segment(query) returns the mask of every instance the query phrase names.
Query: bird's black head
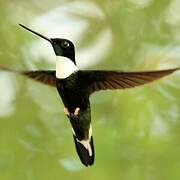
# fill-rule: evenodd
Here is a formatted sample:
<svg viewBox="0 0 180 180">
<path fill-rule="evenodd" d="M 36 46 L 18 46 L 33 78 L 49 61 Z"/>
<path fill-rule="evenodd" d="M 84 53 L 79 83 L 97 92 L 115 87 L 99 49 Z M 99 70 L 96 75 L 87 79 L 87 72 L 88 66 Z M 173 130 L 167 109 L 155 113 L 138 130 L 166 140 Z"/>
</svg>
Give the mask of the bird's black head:
<svg viewBox="0 0 180 180">
<path fill-rule="evenodd" d="M 56 38 L 48 38 L 43 35 L 40 34 L 32 30 L 21 24 L 19 24 L 20 26 L 33 33 L 50 42 L 53 47 L 54 51 L 57 57 L 58 56 L 62 56 L 66 57 L 70 59 L 76 64 L 75 61 L 75 49 L 74 44 L 70 41 L 66 39 Z"/>
<path fill-rule="evenodd" d="M 66 39 L 54 38 L 52 40 L 51 38 L 51 43 L 53 47 L 54 51 L 57 57 L 58 56 L 62 56 L 66 57 L 70 59 L 74 62 L 75 62 L 75 51 L 74 44 L 70 41 Z"/>
</svg>

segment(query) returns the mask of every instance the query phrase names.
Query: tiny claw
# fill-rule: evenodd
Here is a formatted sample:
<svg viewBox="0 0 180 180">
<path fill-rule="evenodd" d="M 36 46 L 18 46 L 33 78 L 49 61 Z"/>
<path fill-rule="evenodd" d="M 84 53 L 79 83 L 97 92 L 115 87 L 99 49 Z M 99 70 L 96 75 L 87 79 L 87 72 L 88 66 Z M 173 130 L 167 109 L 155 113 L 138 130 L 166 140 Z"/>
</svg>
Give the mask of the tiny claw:
<svg viewBox="0 0 180 180">
<path fill-rule="evenodd" d="M 70 111 L 69 113 L 68 108 L 64 107 L 64 112 L 68 117 L 70 115 Z"/>
<path fill-rule="evenodd" d="M 80 111 L 80 109 L 81 108 L 77 107 L 74 112 L 75 117 L 76 116 L 79 115 Z"/>
</svg>

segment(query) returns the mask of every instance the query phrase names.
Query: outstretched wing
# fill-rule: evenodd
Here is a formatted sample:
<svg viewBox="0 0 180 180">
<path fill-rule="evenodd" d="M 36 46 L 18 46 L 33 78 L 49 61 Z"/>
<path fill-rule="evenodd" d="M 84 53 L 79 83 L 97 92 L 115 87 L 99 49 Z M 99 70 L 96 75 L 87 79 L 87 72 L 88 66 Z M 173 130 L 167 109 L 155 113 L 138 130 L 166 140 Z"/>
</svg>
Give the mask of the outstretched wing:
<svg viewBox="0 0 180 180">
<path fill-rule="evenodd" d="M 102 90 L 113 89 L 120 89 L 131 88 L 149 83 L 153 81 L 161 78 L 174 72 L 175 71 L 180 69 L 180 68 L 174 68 L 176 69 L 171 69 L 155 71 L 129 72 L 109 71 L 80 71 L 80 77 L 82 77 L 85 79 L 86 83 L 88 86 L 89 92 L 90 94 L 96 91 Z"/>
<path fill-rule="evenodd" d="M 20 73 L 32 79 L 51 86 L 56 86 L 56 80 L 55 71 L 49 71 L 51 70 L 47 71 L 43 70 L 44 71 L 24 71 Z"/>
<path fill-rule="evenodd" d="M 1 70 L 17 73 L 28 77 L 34 80 L 38 81 L 47 85 L 54 86 L 56 86 L 56 80 L 55 71 L 51 70 L 47 70 L 33 71 L 19 71 L 10 69 L 3 66 L 0 66 L 0 70 Z"/>
</svg>

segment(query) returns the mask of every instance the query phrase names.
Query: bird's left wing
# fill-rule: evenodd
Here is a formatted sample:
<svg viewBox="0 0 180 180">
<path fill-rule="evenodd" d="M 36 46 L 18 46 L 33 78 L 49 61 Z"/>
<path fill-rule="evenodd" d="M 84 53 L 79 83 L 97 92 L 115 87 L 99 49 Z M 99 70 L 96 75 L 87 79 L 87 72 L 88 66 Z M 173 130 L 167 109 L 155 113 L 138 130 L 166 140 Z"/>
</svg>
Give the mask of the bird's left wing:
<svg viewBox="0 0 180 180">
<path fill-rule="evenodd" d="M 88 87 L 89 92 L 90 94 L 96 91 L 102 90 L 113 89 L 120 89 L 131 88 L 142 85 L 146 84 L 153 81 L 161 78 L 174 72 L 175 71 L 180 69 L 180 68 L 175 68 L 173 69 L 162 70 L 156 71 L 150 71 L 134 72 L 130 72 L 110 71 L 80 71 L 80 77 L 84 77 L 82 78 L 85 79 L 85 83 Z"/>
<path fill-rule="evenodd" d="M 3 66 L 0 66 L 0 70 L 3 70 L 16 73 L 26 76 L 32 79 L 40 82 L 47 85 L 54 86 L 55 88 L 56 84 L 56 80 L 55 71 L 51 70 L 45 70 L 29 71 L 19 71 L 10 69 Z"/>
</svg>

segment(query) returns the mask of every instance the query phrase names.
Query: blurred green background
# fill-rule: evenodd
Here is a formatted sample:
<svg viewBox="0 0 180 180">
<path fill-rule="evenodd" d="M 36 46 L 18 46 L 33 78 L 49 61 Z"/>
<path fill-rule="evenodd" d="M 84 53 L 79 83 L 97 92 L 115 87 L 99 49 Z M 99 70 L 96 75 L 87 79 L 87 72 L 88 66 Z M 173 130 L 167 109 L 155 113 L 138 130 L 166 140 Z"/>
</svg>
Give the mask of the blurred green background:
<svg viewBox="0 0 180 180">
<path fill-rule="evenodd" d="M 163 79 L 145 86 L 123 91 L 108 91 L 94 94 L 91 98 L 93 129 L 96 154 L 95 164 L 87 169 L 80 163 L 74 147 L 70 125 L 63 112 L 63 105 L 55 89 L 10 73 L 0 72 L 0 180 L 36 180 L 97 179 L 110 180 L 108 179 L 137 180 L 180 180 L 180 84 L 179 71 Z M 19 22 L 49 37 L 65 37 L 71 39 L 75 43 L 77 52 L 77 63 L 81 69 L 114 69 L 131 71 L 136 70 L 154 70 L 180 66 L 180 0 L 174 0 L 93 0 L 89 1 L 53 0 L 38 1 L 34 0 L 27 1 L 19 0 L 1 0 L 0 5 L 0 64 L 16 69 L 55 69 L 55 56 L 50 44 L 19 27 Z"/>
</svg>

